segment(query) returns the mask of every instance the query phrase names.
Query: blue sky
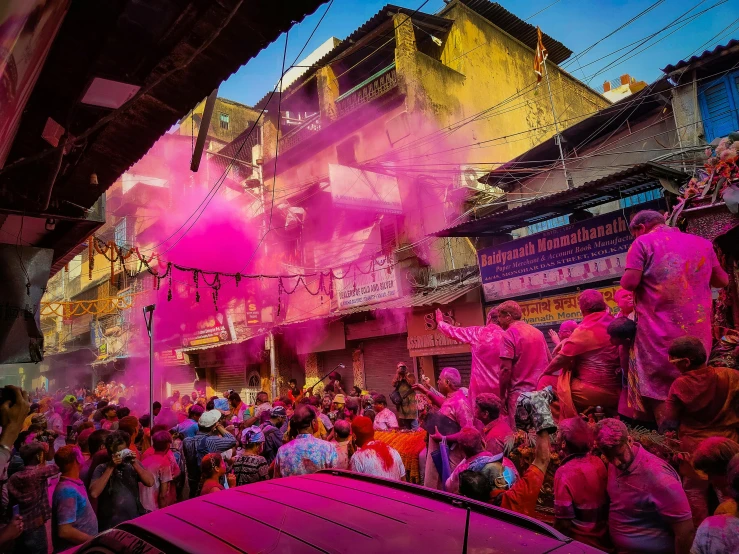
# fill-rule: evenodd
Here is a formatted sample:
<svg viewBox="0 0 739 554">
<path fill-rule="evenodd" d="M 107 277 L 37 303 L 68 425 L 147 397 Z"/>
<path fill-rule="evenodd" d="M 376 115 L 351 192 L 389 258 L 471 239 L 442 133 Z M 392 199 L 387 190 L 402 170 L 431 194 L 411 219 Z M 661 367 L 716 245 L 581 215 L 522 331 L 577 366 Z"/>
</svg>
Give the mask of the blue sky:
<svg viewBox="0 0 739 554">
<path fill-rule="evenodd" d="M 609 67 L 603 73 L 593 76 L 590 85 L 599 90 L 605 80 L 617 79 L 622 73 L 628 73 L 640 80 L 652 81 L 660 76 L 660 68 L 739 36 L 739 11 L 734 0 L 664 0 L 651 11 L 565 67 L 578 78 L 590 77 L 617 58 L 628 53 L 633 46 L 600 61 L 596 60 L 658 31 L 692 8 L 684 21 L 659 34 L 638 49 L 655 44 L 636 55 L 629 53 L 623 63 Z M 498 0 L 502 5 L 521 18 L 527 19 L 543 9 L 547 9 L 530 19 L 530 23 L 541 26 L 542 30 L 563 43 L 577 54 L 659 0 L 561 0 L 551 5 L 555 0 L 531 0 L 527 3 L 510 0 Z M 285 36 L 277 40 L 221 85 L 218 95 L 252 105 L 272 89 L 280 76 Z M 302 58 L 333 35 L 342 40 L 383 7 L 388 2 L 376 0 L 334 0 L 331 8 L 303 53 Z M 295 59 L 326 9 L 327 3 L 289 31 L 287 64 Z M 421 11 L 435 14 L 444 4 L 443 0 L 429 0 Z M 424 0 L 394 0 L 394 4 L 416 10 Z M 690 16 L 719 4 L 693 20 Z"/>
</svg>

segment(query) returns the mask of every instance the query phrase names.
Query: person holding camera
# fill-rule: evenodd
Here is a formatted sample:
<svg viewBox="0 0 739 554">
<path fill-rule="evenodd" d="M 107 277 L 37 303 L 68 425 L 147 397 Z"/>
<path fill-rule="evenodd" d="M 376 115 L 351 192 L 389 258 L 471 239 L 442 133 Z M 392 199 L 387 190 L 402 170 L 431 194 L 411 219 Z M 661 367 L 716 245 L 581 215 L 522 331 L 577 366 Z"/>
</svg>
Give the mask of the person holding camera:
<svg viewBox="0 0 739 554">
<path fill-rule="evenodd" d="M 94 471 L 89 491 L 90 497 L 97 500 L 97 508 L 99 527 L 100 532 L 146 513 L 139 499 L 139 482 L 146 487 L 152 487 L 155 483 L 155 479 L 151 472 L 142 466 L 135 453 L 128 448 L 130 441 L 130 435 L 123 431 L 114 431 L 106 439 L 106 449 L 111 459 L 106 465 L 99 465 Z"/>
<path fill-rule="evenodd" d="M 416 398 L 416 394 L 408 377 L 409 375 L 407 366 L 402 362 L 397 363 L 397 372 L 392 384 L 394 390 L 390 395 L 390 400 L 396 405 L 397 411 L 397 422 L 400 429 L 418 429 L 418 411 Z M 376 425 L 375 429 L 379 429 Z"/>
</svg>

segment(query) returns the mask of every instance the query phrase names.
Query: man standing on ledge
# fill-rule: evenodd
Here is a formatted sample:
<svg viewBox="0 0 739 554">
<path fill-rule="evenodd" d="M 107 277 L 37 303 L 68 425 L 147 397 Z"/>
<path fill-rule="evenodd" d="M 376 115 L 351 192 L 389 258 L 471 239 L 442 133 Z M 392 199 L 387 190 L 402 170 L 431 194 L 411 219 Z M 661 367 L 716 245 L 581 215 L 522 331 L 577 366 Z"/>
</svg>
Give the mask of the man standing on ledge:
<svg viewBox="0 0 739 554">
<path fill-rule="evenodd" d="M 494 309 L 489 312 L 486 326 L 457 327 L 444 321 L 442 310 L 436 309 L 436 315 L 437 329 L 446 336 L 456 340 L 470 345 L 472 357 L 469 397 L 470 406 L 474 406 L 475 399 L 478 394 L 490 393 L 500 397 L 502 392 L 500 386 L 500 353 L 504 332 L 497 323 L 498 312 Z"/>
<path fill-rule="evenodd" d="M 658 212 L 644 209 L 633 217 L 629 229 L 635 238 L 626 256 L 626 268 L 620 284 L 623 289 L 634 292 L 637 328 L 635 342 L 636 375 L 639 389 L 647 410 L 653 413 L 659 425 L 665 420 L 665 402 L 672 383 L 681 373 L 670 362 L 667 350 L 674 339 L 687 335 L 699 338 L 707 351 L 711 351 L 712 298 L 711 287 L 722 288 L 728 285 L 728 276 L 721 267 L 711 243 L 704 238 L 682 232 L 665 224 L 663 216 Z"/>
<path fill-rule="evenodd" d="M 514 425 L 515 410 L 518 397 L 523 392 L 535 391 L 539 380 L 551 360 L 551 355 L 545 338 L 542 332 L 531 325 L 522 320 L 522 311 L 519 305 L 514 301 L 508 300 L 497 306 L 498 318 L 498 323 L 505 332 L 500 356 L 501 360 L 501 398 L 507 399 L 508 415 L 510 424 Z"/>
</svg>

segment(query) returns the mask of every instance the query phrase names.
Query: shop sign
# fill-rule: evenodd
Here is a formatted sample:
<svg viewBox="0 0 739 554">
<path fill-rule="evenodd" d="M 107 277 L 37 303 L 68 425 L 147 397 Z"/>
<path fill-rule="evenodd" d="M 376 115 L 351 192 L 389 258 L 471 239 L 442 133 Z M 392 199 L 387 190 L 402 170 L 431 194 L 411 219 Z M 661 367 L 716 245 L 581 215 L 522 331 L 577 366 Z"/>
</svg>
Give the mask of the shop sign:
<svg viewBox="0 0 739 554">
<path fill-rule="evenodd" d="M 367 262 L 368 270 L 366 274 L 358 270 L 349 270 L 348 274 L 342 279 L 337 279 L 335 283 L 337 303 L 339 310 L 356 306 L 372 304 L 398 298 L 401 295 L 395 266 L 391 264 L 390 258 L 385 256 L 376 257 L 373 267 Z M 358 266 L 362 267 L 366 265 L 360 262 Z"/>
<path fill-rule="evenodd" d="M 449 338 L 438 330 L 435 315 L 436 307 L 412 312 L 408 317 L 408 334 L 407 343 L 410 356 L 426 356 L 469 352 L 469 345 L 459 342 L 454 339 Z M 479 293 L 475 293 L 472 298 L 467 297 L 462 301 L 455 302 L 448 306 L 441 307 L 445 322 L 451 325 L 464 327 L 483 325 L 482 312 L 479 300 Z"/>
<path fill-rule="evenodd" d="M 187 329 L 183 336 L 183 346 L 188 347 L 194 347 L 215 344 L 232 340 L 230 317 L 219 312 L 205 320 L 198 322 L 196 330 Z"/>
<path fill-rule="evenodd" d="M 181 349 L 169 349 L 155 353 L 155 358 L 161 365 L 168 366 L 187 365 L 184 354 Z"/>
<path fill-rule="evenodd" d="M 618 277 L 624 272 L 625 257 L 632 240 L 624 214 L 619 211 L 592 218 L 588 220 L 560 227 L 512 241 L 499 246 L 478 251 L 479 263 L 486 301 L 503 299 L 536 292 Z"/>
<path fill-rule="evenodd" d="M 540 326 L 558 324 L 567 320 L 573 320 L 580 321 L 583 317 L 579 309 L 578 299 L 581 292 L 572 293 L 519 302 L 524 320 L 531 325 Z M 619 310 L 615 301 L 615 294 L 619 287 L 597 288 L 603 295 L 606 302 L 611 309 L 611 313 L 616 314 Z"/>
</svg>

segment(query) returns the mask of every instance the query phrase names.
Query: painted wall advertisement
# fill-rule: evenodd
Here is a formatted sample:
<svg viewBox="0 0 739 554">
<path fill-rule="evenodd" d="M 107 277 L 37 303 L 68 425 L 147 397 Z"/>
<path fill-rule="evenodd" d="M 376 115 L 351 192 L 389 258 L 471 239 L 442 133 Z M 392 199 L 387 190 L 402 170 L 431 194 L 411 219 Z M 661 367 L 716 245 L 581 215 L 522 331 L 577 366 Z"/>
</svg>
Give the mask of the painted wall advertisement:
<svg viewBox="0 0 739 554">
<path fill-rule="evenodd" d="M 626 253 L 632 241 L 627 222 L 621 212 L 614 212 L 550 230 L 479 251 L 478 256 L 484 291 L 486 300 L 490 301 L 612 278 L 618 278 L 624 271 Z"/>
<path fill-rule="evenodd" d="M 343 309 L 361 305 L 365 305 L 395 299 L 400 296 L 400 290 L 397 278 L 397 272 L 395 266 L 390 263 L 390 259 L 384 255 L 375 259 L 374 266 L 370 266 L 366 274 L 359 271 L 350 270 L 349 274 L 342 279 L 337 279 L 335 283 L 337 304 L 339 309 Z"/>
</svg>

